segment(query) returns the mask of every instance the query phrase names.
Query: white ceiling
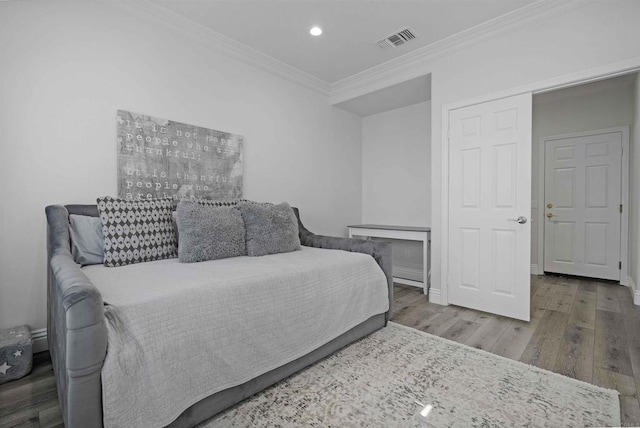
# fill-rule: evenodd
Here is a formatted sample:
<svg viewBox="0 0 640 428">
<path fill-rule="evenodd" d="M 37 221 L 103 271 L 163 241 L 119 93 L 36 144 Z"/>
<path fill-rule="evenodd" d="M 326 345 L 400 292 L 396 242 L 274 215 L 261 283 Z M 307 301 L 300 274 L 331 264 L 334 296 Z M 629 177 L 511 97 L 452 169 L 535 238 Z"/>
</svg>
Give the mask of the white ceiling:
<svg viewBox="0 0 640 428">
<path fill-rule="evenodd" d="M 150 1 L 287 64 L 329 83 L 333 83 L 458 33 L 524 6 L 535 3 L 535 0 L 150 0 Z M 376 46 L 376 42 L 390 34 L 406 27 L 412 28 L 418 38 L 398 48 L 383 50 Z M 307 31 L 313 25 L 319 25 L 325 30 L 321 37 L 311 37 Z"/>
</svg>

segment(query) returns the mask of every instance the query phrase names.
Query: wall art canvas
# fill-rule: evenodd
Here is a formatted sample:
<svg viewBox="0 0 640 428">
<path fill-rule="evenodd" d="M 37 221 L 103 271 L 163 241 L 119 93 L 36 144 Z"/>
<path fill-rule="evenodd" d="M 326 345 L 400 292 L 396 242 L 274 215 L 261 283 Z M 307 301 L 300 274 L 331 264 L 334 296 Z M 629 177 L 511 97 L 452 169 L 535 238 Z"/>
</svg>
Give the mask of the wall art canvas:
<svg viewBox="0 0 640 428">
<path fill-rule="evenodd" d="M 168 197 L 178 200 L 184 197 L 190 197 L 210 199 L 233 199 L 242 197 L 243 181 L 243 136 L 140 114 L 119 110 L 117 114 L 118 178 L 118 196 L 130 200 Z"/>
</svg>

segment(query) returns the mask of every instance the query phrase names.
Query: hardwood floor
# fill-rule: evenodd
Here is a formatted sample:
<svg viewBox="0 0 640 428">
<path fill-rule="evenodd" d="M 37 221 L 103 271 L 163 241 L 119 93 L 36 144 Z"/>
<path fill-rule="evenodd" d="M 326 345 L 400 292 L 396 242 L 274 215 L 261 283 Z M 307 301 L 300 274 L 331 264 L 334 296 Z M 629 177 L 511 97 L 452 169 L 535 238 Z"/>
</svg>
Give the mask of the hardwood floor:
<svg viewBox="0 0 640 428">
<path fill-rule="evenodd" d="M 490 352 L 620 392 L 621 418 L 623 426 L 640 426 L 640 307 L 633 305 L 631 293 L 628 288 L 616 284 L 561 276 L 532 276 L 531 297 L 531 321 L 528 323 L 456 306 L 440 306 L 428 302 L 420 289 L 407 286 L 395 285 L 394 321 L 398 323 Z"/>
<path fill-rule="evenodd" d="M 0 428 L 19 427 L 39 427 L 46 428 L 63 426 L 62 418 L 58 407 L 57 392 L 50 358 L 48 352 L 34 354 L 33 369 L 30 374 L 21 379 L 0 385 Z"/>
<path fill-rule="evenodd" d="M 640 307 L 634 306 L 629 289 L 615 284 L 548 275 L 543 277 L 532 276 L 531 321 L 528 323 L 456 306 L 440 306 L 428 302 L 420 289 L 399 285 L 395 285 L 394 321 L 436 335 L 574 378 L 620 391 L 622 426 L 640 426 Z M 27 377 L 0 386 L 0 428 L 16 427 L 62 427 L 62 419 L 58 408 L 56 389 L 49 355 L 45 352 L 34 356 L 34 370 Z"/>
</svg>

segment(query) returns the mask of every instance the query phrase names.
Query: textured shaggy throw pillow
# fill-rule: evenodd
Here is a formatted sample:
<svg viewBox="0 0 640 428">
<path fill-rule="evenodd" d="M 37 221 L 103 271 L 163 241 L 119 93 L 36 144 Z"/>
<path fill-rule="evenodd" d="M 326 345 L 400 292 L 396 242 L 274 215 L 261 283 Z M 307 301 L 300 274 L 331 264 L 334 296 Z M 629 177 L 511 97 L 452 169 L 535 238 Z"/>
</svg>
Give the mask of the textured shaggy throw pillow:
<svg viewBox="0 0 640 428">
<path fill-rule="evenodd" d="M 198 203 L 198 204 L 210 207 L 235 207 L 237 203 L 245 200 L 243 199 L 232 199 L 218 200 L 206 199 L 191 197 L 184 197 L 179 201 L 182 202 Z M 176 232 L 176 242 L 180 243 L 179 242 L 179 232 L 177 224 L 177 215 L 174 211 L 173 218 L 174 228 Z"/>
<path fill-rule="evenodd" d="M 180 262 L 187 263 L 241 256 L 246 255 L 245 236 L 245 226 L 240 212 L 236 208 L 221 206 L 206 206 L 196 202 L 181 201 L 176 209 L 179 234 L 179 241 L 178 254 Z"/>
<path fill-rule="evenodd" d="M 164 199 L 153 199 L 133 201 L 110 197 L 97 198 L 97 205 L 102 224 L 104 239 L 104 265 L 111 267 L 122 266 L 130 264 L 177 257 L 176 238 L 172 218 L 172 200 L 168 198 Z"/>
<path fill-rule="evenodd" d="M 297 218 L 289 204 L 285 202 L 275 205 L 241 202 L 236 205 L 241 212 L 245 224 L 247 255 L 256 256 L 295 251 L 300 249 L 300 244 Z"/>
</svg>

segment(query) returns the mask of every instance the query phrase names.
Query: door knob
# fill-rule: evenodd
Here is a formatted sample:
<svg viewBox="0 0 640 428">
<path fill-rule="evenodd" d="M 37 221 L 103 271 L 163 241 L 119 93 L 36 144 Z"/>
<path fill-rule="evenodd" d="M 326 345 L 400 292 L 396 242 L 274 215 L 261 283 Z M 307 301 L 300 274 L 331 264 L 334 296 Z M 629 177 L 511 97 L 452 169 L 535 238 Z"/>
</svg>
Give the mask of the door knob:
<svg viewBox="0 0 640 428">
<path fill-rule="evenodd" d="M 527 218 L 523 216 L 520 216 L 516 219 L 508 219 L 508 221 L 512 221 L 516 222 L 520 224 L 524 224 L 527 223 Z"/>
<path fill-rule="evenodd" d="M 547 208 L 551 209 L 553 206 L 553 204 L 552 203 L 548 203 L 547 206 Z"/>
<path fill-rule="evenodd" d="M 550 219 L 555 216 L 552 214 L 554 213 L 550 213 L 550 212 L 546 214 L 546 217 Z"/>
</svg>

